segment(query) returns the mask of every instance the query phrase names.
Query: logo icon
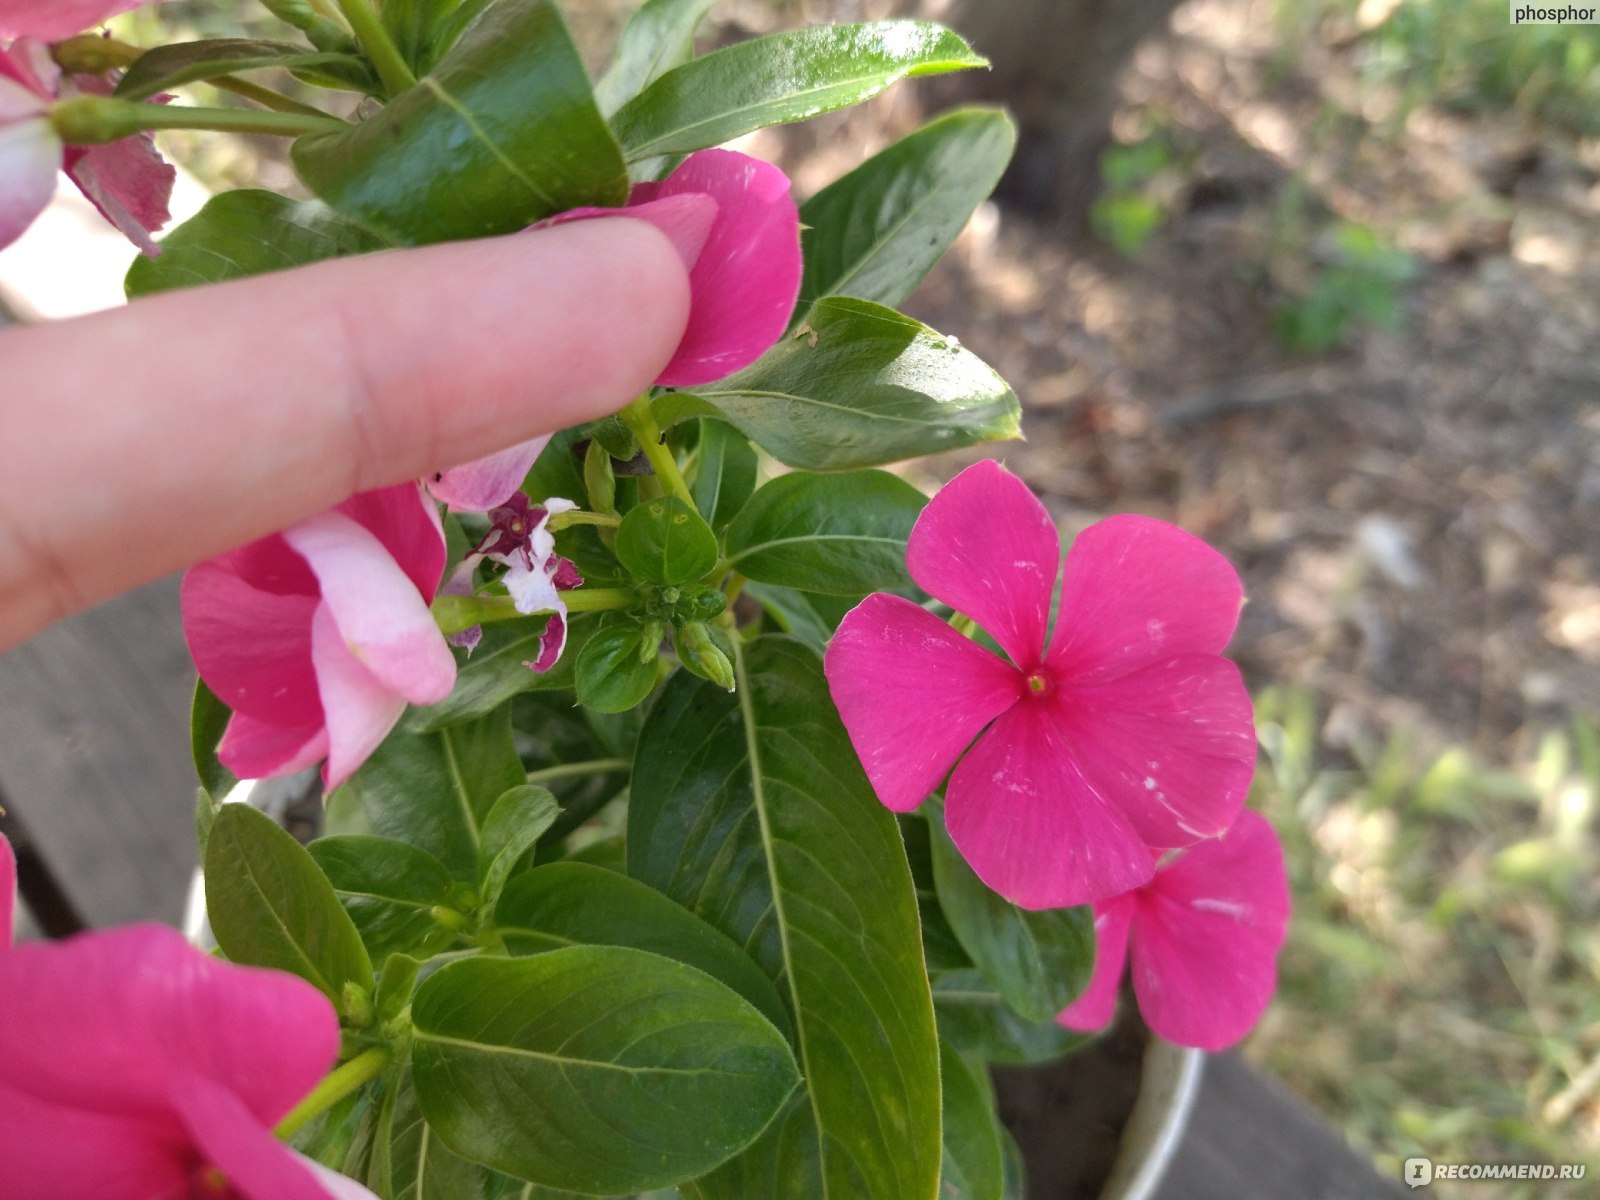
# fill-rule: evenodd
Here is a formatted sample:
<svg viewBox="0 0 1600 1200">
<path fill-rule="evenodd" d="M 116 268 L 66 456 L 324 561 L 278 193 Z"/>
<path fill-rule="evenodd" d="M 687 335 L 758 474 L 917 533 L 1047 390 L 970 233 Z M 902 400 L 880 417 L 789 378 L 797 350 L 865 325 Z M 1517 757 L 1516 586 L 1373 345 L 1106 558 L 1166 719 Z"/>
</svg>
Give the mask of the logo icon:
<svg viewBox="0 0 1600 1200">
<path fill-rule="evenodd" d="M 1410 1188 L 1419 1188 L 1432 1182 L 1434 1175 L 1434 1169 L 1431 1159 L 1423 1157 L 1416 1157 L 1405 1160 L 1403 1171 L 1403 1180 Z"/>
</svg>

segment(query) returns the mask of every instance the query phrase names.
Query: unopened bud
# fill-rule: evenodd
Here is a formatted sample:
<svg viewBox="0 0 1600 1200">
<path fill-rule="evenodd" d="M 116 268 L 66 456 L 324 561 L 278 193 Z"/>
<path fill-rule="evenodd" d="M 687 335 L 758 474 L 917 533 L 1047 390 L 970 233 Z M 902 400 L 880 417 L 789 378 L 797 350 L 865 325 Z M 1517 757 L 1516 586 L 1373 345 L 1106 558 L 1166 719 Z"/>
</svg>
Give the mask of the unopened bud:
<svg viewBox="0 0 1600 1200">
<path fill-rule="evenodd" d="M 732 665 L 727 655 L 714 641 L 709 627 L 702 622 L 691 622 L 679 627 L 675 633 L 676 646 L 680 660 L 686 669 L 730 692 L 735 689 L 735 678 Z"/>
<path fill-rule="evenodd" d="M 590 440 L 586 451 L 584 462 L 584 479 L 590 511 L 613 515 L 617 513 L 616 502 L 616 480 L 611 456 L 598 440 Z"/>
<path fill-rule="evenodd" d="M 644 624 L 639 636 L 639 663 L 651 663 L 659 654 L 661 644 L 666 634 L 666 624 L 659 619 L 651 619 Z"/>
<path fill-rule="evenodd" d="M 343 985 L 340 1008 L 342 1014 L 350 1025 L 360 1029 L 370 1025 L 374 1016 L 373 1000 L 368 991 L 352 980 L 347 980 Z"/>
</svg>

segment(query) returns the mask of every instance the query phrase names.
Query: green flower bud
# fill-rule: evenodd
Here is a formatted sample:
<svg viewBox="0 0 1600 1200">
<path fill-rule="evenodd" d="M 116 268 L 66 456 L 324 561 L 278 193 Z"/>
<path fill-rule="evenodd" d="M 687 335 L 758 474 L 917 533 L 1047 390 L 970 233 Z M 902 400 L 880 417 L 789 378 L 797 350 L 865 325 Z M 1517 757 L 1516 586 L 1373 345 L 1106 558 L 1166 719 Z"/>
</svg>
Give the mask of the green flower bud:
<svg viewBox="0 0 1600 1200">
<path fill-rule="evenodd" d="M 735 678 L 732 664 L 727 654 L 716 644 L 709 626 L 702 622 L 692 622 L 683 625 L 676 630 L 675 638 L 678 655 L 684 667 L 692 673 L 709 680 L 730 693 L 735 687 Z"/>
</svg>

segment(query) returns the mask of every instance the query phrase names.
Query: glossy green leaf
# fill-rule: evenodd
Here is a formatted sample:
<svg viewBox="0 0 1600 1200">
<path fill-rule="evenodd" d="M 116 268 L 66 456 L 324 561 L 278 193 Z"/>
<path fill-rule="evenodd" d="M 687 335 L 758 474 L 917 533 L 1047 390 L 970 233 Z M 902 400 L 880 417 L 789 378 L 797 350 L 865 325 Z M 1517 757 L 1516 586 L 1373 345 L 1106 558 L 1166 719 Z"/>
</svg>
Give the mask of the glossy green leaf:
<svg viewBox="0 0 1600 1200">
<path fill-rule="evenodd" d="M 413 1004 L 413 1078 L 427 1123 L 458 1153 L 536 1184 L 590 1193 L 619 1193 L 664 1186 L 700 1175 L 743 1148 L 760 1133 L 797 1085 L 799 1069 L 779 1030 L 736 993 L 699 970 L 643 951 L 613 946 L 580 946 L 519 959 L 474 959 L 446 965 L 420 986 Z"/>
<path fill-rule="evenodd" d="M 699 424 L 696 464 L 691 490 L 697 508 L 714 530 L 722 530 L 734 519 L 755 490 L 758 466 L 756 453 L 744 436 L 721 420 L 702 420 Z"/>
<path fill-rule="evenodd" d="M 897 816 L 917 894 L 925 958 L 930 975 L 936 972 L 971 969 L 972 963 L 952 930 L 939 902 L 933 872 L 931 842 L 927 823 L 919 813 L 902 813 Z"/>
<path fill-rule="evenodd" d="M 471 21 L 488 6 L 490 0 L 384 0 L 379 10 L 382 22 L 403 58 L 417 75 L 425 75 Z"/>
<path fill-rule="evenodd" d="M 354 922 L 373 961 L 382 964 L 393 952 L 431 953 L 443 947 L 454 936 L 431 915 L 436 907 L 452 905 L 452 875 L 438 859 L 421 848 L 394 839 L 367 835 L 343 835 L 320 838 L 306 848 L 333 886 L 337 897 Z"/>
<path fill-rule="evenodd" d="M 318 201 L 293 200 L 267 191 L 244 189 L 216 195 L 197 214 L 171 231 L 161 242 L 162 254 L 156 258 L 139 256 L 126 274 L 125 289 L 130 299 L 171 290 L 263 274 L 326 259 L 364 253 L 382 248 L 389 243 Z"/>
<path fill-rule="evenodd" d="M 687 583 L 707 574 L 717 563 L 717 540 L 711 529 L 695 511 L 676 497 L 668 496 L 639 504 L 627 514 L 617 531 L 616 552 L 623 565 L 636 577 L 644 581 L 667 585 Z"/>
<path fill-rule="evenodd" d="M 790 1008 L 807 1077 L 808 1098 L 748 1154 L 696 1186 L 704 1196 L 748 1198 L 753 1181 L 784 1181 L 785 1190 L 800 1187 L 820 1168 L 816 1183 L 806 1200 L 933 1200 L 940 1157 L 937 1049 L 918 932 L 915 894 L 895 820 L 876 800 L 833 708 L 816 651 L 790 638 L 762 637 L 740 650 L 738 689 L 731 695 L 686 673 L 674 677 L 654 704 L 640 736 L 629 806 L 629 873 L 667 894 L 742 945 L 780 987 Z"/>
<path fill-rule="evenodd" d="M 1030 1023 L 1009 1007 L 996 989 L 977 969 L 936 971 L 931 981 L 940 1034 L 963 1054 L 1001 1065 L 1028 1065 L 1056 1060 L 1087 1040 L 1084 1036 L 1059 1026 L 1054 1019 Z"/>
<path fill-rule="evenodd" d="M 950 839 L 937 812 L 929 812 L 932 860 L 940 905 L 953 930 L 975 966 L 1019 1015 L 1032 1022 L 1050 1021 L 1082 992 L 1092 973 L 1095 956 L 1093 917 L 1089 906 L 1036 911 L 1020 908 L 991 890 L 968 865 Z"/>
<path fill-rule="evenodd" d="M 525 783 L 507 790 L 497 801 L 483 824 L 480 854 L 480 879 L 479 894 L 485 910 L 492 909 L 516 866 L 531 850 L 560 814 L 560 809 L 554 796 L 545 788 Z"/>
<path fill-rule="evenodd" d="M 924 21 L 897 20 L 850 25 L 825 25 L 785 32 L 736 44 L 668 71 L 616 113 L 612 125 L 629 161 L 717 146 L 761 127 L 802 120 L 868 99 L 904 76 L 943 73 L 987 64 L 958 35 L 938 25 Z"/>
<path fill-rule="evenodd" d="M 482 827 L 496 801 L 509 789 L 525 782 L 525 774 L 512 739 L 508 709 L 499 709 L 487 716 L 422 734 L 401 729 L 391 734 L 344 786 L 359 801 L 373 833 L 416 845 L 443 863 L 456 879 L 472 883 L 477 881 Z"/>
<path fill-rule="evenodd" d="M 229 804 L 216 814 L 207 844 L 204 861 L 206 899 L 211 928 L 223 953 L 233 962 L 284 970 L 307 980 L 338 1004 L 348 981 L 370 992 L 374 983 L 371 962 L 355 926 L 335 896 L 334 889 L 307 851 L 269 817 L 245 804 Z"/>
<path fill-rule="evenodd" d="M 449 1149 L 426 1122 L 420 1109 L 408 1064 L 403 1063 L 389 1075 L 378 1108 L 373 1147 L 366 1177 L 367 1186 L 385 1200 L 483 1200 L 488 1175 L 484 1168 Z"/>
<path fill-rule="evenodd" d="M 636 623 L 629 622 L 602 630 L 591 637 L 579 653 L 575 666 L 576 694 L 580 704 L 599 713 L 618 713 L 628 711 L 644 701 L 656 685 L 658 674 L 658 650 L 648 644 L 657 637 Z"/>
<path fill-rule="evenodd" d="M 200 784 L 211 798 L 220 801 L 239 780 L 217 757 L 217 750 L 232 714 L 230 709 L 211 691 L 204 681 L 197 679 L 191 705 L 190 725 L 192 758 Z"/>
<path fill-rule="evenodd" d="M 1020 1147 L 1009 1131 L 1001 1127 L 1001 1139 L 1004 1171 L 1003 1176 L 1003 1200 L 1029 1200 L 1026 1166 Z"/>
<path fill-rule="evenodd" d="M 806 304 L 827 295 L 847 295 L 893 307 L 910 294 L 960 232 L 973 212 L 992 192 L 1011 157 L 1017 134 L 1003 111 L 967 108 L 938 118 L 878 154 L 813 196 L 800 209 L 805 266 L 800 295 Z"/>
<path fill-rule="evenodd" d="M 790 1030 L 789 1018 L 773 983 L 751 958 L 725 935 L 651 887 L 623 875 L 586 863 L 566 861 L 538 867 L 511 880 L 495 912 L 495 923 L 510 953 L 521 957 L 574 945 L 615 945 L 648 951 L 700 969 L 741 995 L 781 1030 Z"/>
<path fill-rule="evenodd" d="M 647 0 L 634 13 L 622 31 L 611 63 L 596 85 L 595 96 L 601 112 L 608 117 L 664 73 L 693 58 L 695 30 L 716 0 Z"/>
<path fill-rule="evenodd" d="M 853 596 L 910 586 L 905 560 L 907 539 L 928 498 L 899 477 L 879 470 L 823 475 L 796 472 L 775 478 L 759 488 L 727 531 L 726 554 L 732 568 L 752 580 L 801 590 Z"/>
<path fill-rule="evenodd" d="M 154 47 L 146 51 L 127 69 L 114 92 L 117 97 L 129 100 L 144 100 L 158 93 L 192 82 L 245 71 L 268 68 L 292 68 L 340 66 L 360 72 L 365 67 L 360 59 L 350 55 L 308 51 L 304 45 L 249 39 L 213 39 Z"/>
<path fill-rule="evenodd" d="M 619 152 L 593 101 L 585 69 L 552 0 L 500 0 L 485 10 L 429 74 L 382 109 L 346 132 L 306 136 L 294 143 L 292 160 L 310 190 L 352 218 L 410 244 L 509 233 L 554 213 L 582 205 L 616 205 L 625 201 L 629 183 Z"/>
<path fill-rule="evenodd" d="M 751 583 L 744 592 L 760 603 L 775 627 L 808 643 L 820 652 L 825 648 L 840 620 L 862 597 L 840 597 L 756 583 Z"/>
<path fill-rule="evenodd" d="M 668 425 L 690 417 L 720 416 L 787 465 L 812 470 L 837 470 L 873 466 L 1019 435 L 1020 405 L 1013 391 L 991 368 L 951 339 L 889 309 L 861 300 L 829 297 L 812 306 L 797 329 L 751 366 L 721 381 L 665 396 L 656 404 L 658 418 Z"/>
<path fill-rule="evenodd" d="M 573 685 L 573 663 L 595 625 L 594 618 L 569 620 L 568 643 L 559 662 L 549 672 L 536 672 L 528 665 L 539 658 L 546 621 L 542 619 L 492 624 L 484 627 L 482 640 L 470 656 L 464 656 L 459 663 L 456 682 L 448 698 L 428 708 L 409 710 L 401 728 L 416 731 L 434 730 L 491 713 L 516 696 L 527 692 L 569 690 Z"/>
<path fill-rule="evenodd" d="M 373 1000 L 375 1025 L 381 1026 L 395 1019 L 409 1004 L 422 965 L 421 961 L 403 953 L 392 953 L 383 961 Z"/>
<path fill-rule="evenodd" d="M 963 1059 L 946 1041 L 940 1040 L 940 1058 L 943 1095 L 944 1142 L 940 1200 L 1004 1200 L 1004 1162 L 1000 1128 L 991 1085 L 984 1071 Z"/>
</svg>

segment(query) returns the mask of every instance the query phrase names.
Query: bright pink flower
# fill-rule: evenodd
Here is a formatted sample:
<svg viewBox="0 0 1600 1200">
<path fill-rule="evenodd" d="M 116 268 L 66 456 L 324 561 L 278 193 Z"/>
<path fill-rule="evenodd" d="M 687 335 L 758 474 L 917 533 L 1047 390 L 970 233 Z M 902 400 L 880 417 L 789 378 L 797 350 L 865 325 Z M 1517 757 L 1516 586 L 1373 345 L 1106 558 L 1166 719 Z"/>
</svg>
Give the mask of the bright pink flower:
<svg viewBox="0 0 1600 1200">
<path fill-rule="evenodd" d="M 20 236 L 47 205 L 54 192 L 58 171 L 65 170 L 101 214 L 149 256 L 160 253 L 149 234 L 165 225 L 176 171 L 157 154 L 151 135 L 141 134 L 93 147 L 64 146 L 50 122 L 48 109 L 56 99 L 75 94 L 110 95 L 113 85 L 109 78 L 79 75 L 65 81 L 45 42 L 25 37 L 7 48 L 0 47 L 0 249 Z"/>
<path fill-rule="evenodd" d="M 582 207 L 554 216 L 542 225 L 621 216 L 651 222 L 669 238 L 690 270 L 691 306 L 687 327 L 675 354 L 654 382 L 663 387 L 687 387 L 719 380 L 756 360 L 782 336 L 794 306 L 802 273 L 798 214 L 787 176 L 775 166 L 734 151 L 711 149 L 691 154 L 664 182 L 636 184 L 625 208 Z M 548 439 L 542 438 L 445 472 L 428 485 L 435 495 L 453 508 L 482 511 L 501 503 L 519 485 Z"/>
<path fill-rule="evenodd" d="M 1276 957 L 1285 937 L 1290 904 L 1282 848 L 1268 821 L 1246 809 L 1226 835 L 1194 845 L 1158 867 L 1152 880 L 1137 890 L 1095 904 L 1097 958 L 1089 988 L 1058 1017 L 1065 1027 L 1085 1031 L 1099 1030 L 1111 1020 L 1124 967 L 1131 946 L 1134 991 L 1142 1015 L 1153 1032 L 1173 1043 L 1220 1051 L 1245 1037 L 1264 1011 L 1276 988 Z"/>
<path fill-rule="evenodd" d="M 325 758 L 324 781 L 329 788 L 338 786 L 366 759 L 398 721 L 407 703 L 428 704 L 444 699 L 454 684 L 455 662 L 429 610 L 444 568 L 446 548 L 436 509 L 414 483 L 361 493 L 328 512 L 190 569 L 181 586 L 185 635 L 202 679 L 234 712 L 217 754 L 240 777 L 257 778 L 294 772 Z"/>
<path fill-rule="evenodd" d="M 97 26 L 112 17 L 142 5 L 148 0 L 0 0 L 0 38 L 34 37 L 49 40 L 60 40 Z"/>
<path fill-rule="evenodd" d="M 372 1200 L 366 1189 L 296 1154 L 273 1136 L 272 1128 L 333 1066 L 340 1044 L 339 1021 L 329 1001 L 309 983 L 285 973 L 231 965 L 196 950 L 171 928 L 143 925 L 9 947 L 11 847 L 0 837 L 0 915 L 6 930 L 0 953 L 0 1194 L 11 1200 L 51 1200 L 89 1195 L 103 1200 L 158 1200 L 186 1196 L 231 1200 Z"/>
<path fill-rule="evenodd" d="M 962 471 L 928 504 L 909 538 L 907 566 L 919 586 L 986 628 L 1010 659 L 994 655 L 908 599 L 875 593 L 846 616 L 826 652 L 826 672 L 833 698 L 879 800 L 895 811 L 915 809 L 955 765 L 946 792 L 947 828 L 966 859 L 991 888 L 1025 908 L 1076 905 L 1132 890 L 1152 875 L 1149 848 L 1184 846 L 1227 829 L 1240 809 L 1254 767 L 1251 702 L 1234 665 L 1219 656 L 1236 624 L 1242 591 L 1235 571 L 1216 552 L 1176 527 L 1140 516 L 1112 516 L 1081 533 L 1067 557 L 1058 618 L 1047 644 L 1052 592 L 1062 553 L 1050 515 L 1023 484 L 992 461 Z"/>
</svg>

